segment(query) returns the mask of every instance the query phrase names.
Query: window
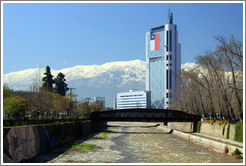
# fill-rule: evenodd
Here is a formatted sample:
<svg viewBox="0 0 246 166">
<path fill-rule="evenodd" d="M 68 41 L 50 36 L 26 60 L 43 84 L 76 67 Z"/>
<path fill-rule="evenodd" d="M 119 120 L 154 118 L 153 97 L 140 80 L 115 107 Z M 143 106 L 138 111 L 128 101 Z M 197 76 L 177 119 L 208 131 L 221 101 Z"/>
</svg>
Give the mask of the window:
<svg viewBox="0 0 246 166">
<path fill-rule="evenodd" d="M 172 70 L 170 70 L 170 89 L 172 89 Z"/>
<path fill-rule="evenodd" d="M 166 98 L 168 98 L 169 97 L 169 93 L 166 93 Z"/>
<path fill-rule="evenodd" d="M 170 29 L 170 51 L 172 51 L 172 31 Z"/>
<path fill-rule="evenodd" d="M 168 64 L 165 65 L 168 66 Z"/>
<path fill-rule="evenodd" d="M 173 56 L 169 55 L 169 60 L 173 60 L 172 59 L 171 57 Z"/>
<path fill-rule="evenodd" d="M 168 79 L 168 70 L 166 70 L 166 89 L 168 89 L 168 82 L 169 84 Z"/>
<path fill-rule="evenodd" d="M 168 53 L 168 46 L 169 48 L 168 43 L 169 43 L 168 40 L 168 35 L 169 31 L 166 31 L 166 50 Z"/>
<path fill-rule="evenodd" d="M 168 47 L 168 35 L 169 31 L 166 31 L 166 44 Z"/>
<path fill-rule="evenodd" d="M 168 60 L 168 54 L 166 57 L 166 60 Z"/>
</svg>

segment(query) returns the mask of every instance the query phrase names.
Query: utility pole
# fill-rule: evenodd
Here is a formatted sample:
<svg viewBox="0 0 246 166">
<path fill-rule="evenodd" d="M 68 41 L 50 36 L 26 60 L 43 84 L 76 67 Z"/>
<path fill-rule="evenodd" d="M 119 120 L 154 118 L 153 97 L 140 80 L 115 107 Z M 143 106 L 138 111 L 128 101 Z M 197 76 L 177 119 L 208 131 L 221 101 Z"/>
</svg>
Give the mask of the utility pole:
<svg viewBox="0 0 246 166">
<path fill-rule="evenodd" d="M 72 90 L 77 88 L 69 88 L 70 92 L 70 106 L 68 114 L 69 117 L 71 115 L 72 105 L 72 95 L 71 97 L 72 93 Z"/>
</svg>

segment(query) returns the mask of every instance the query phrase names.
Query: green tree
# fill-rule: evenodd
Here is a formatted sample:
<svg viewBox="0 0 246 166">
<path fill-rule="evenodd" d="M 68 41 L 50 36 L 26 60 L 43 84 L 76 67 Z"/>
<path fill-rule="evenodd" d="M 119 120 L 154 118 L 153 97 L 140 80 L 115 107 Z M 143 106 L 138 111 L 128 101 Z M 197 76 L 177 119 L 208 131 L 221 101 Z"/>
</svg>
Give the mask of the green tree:
<svg viewBox="0 0 246 166">
<path fill-rule="evenodd" d="M 53 107 L 53 93 L 48 91 L 45 91 L 41 92 L 35 92 L 29 100 L 28 108 L 31 115 L 31 118 L 35 119 L 36 118 L 40 116 L 44 117 L 42 116 L 49 114 Z"/>
<path fill-rule="evenodd" d="M 44 81 L 43 86 L 44 89 L 48 91 L 53 91 L 53 83 L 55 83 L 53 79 L 53 75 L 51 73 L 50 68 L 48 65 L 46 68 L 46 72 L 43 74 L 45 75 L 42 80 Z"/>
<path fill-rule="evenodd" d="M 58 115 L 56 114 L 68 112 L 69 110 L 70 101 L 68 97 L 66 96 L 62 96 L 58 94 L 53 94 L 53 114 Z"/>
<path fill-rule="evenodd" d="M 92 103 L 88 106 L 90 106 L 90 112 L 99 112 L 101 109 L 99 105 L 95 103 Z"/>
<path fill-rule="evenodd" d="M 54 90 L 56 94 L 57 93 L 63 96 L 65 96 L 67 91 L 70 89 L 68 88 L 66 83 L 64 82 L 66 81 L 65 76 L 64 74 L 60 72 L 60 74 L 59 72 L 56 79 L 55 77 L 55 86 Z"/>
<path fill-rule="evenodd" d="M 3 102 L 3 106 L 6 111 L 7 114 L 12 117 L 16 119 L 20 119 L 20 116 L 24 114 L 26 110 L 27 106 L 27 100 L 21 97 L 17 96 L 10 96 L 12 97 L 5 98 Z"/>
<path fill-rule="evenodd" d="M 89 118 L 90 114 L 90 111 L 89 102 L 81 102 L 83 103 L 79 103 L 77 106 L 77 113 L 79 113 L 79 115 L 83 118 Z"/>
<path fill-rule="evenodd" d="M 9 97 L 13 96 L 13 93 L 11 89 L 9 89 L 9 88 L 5 83 L 3 86 L 3 97 L 4 99 Z"/>
</svg>

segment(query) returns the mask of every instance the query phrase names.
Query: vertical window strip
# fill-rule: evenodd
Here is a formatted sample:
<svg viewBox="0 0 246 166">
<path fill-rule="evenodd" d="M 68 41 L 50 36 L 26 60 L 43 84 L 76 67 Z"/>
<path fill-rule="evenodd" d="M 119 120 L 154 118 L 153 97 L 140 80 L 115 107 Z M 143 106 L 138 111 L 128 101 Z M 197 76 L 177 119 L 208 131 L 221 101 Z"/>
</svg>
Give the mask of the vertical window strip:
<svg viewBox="0 0 246 166">
<path fill-rule="evenodd" d="M 169 83 L 170 81 L 170 86 L 169 86 L 171 90 L 172 88 L 172 70 L 170 70 L 170 79 Z"/>
<path fill-rule="evenodd" d="M 170 44 L 170 49 L 168 50 L 172 51 L 172 31 L 170 29 L 170 42 L 169 46 Z"/>
<path fill-rule="evenodd" d="M 166 31 L 166 44 L 168 47 L 168 35 L 169 31 Z"/>
<path fill-rule="evenodd" d="M 166 50 L 168 53 L 168 46 L 169 48 L 168 44 L 169 40 L 168 39 L 168 35 L 169 31 L 166 31 Z"/>
<path fill-rule="evenodd" d="M 166 70 L 166 89 L 168 89 L 168 85 L 169 83 L 168 78 L 169 80 L 168 75 L 168 70 Z"/>
</svg>

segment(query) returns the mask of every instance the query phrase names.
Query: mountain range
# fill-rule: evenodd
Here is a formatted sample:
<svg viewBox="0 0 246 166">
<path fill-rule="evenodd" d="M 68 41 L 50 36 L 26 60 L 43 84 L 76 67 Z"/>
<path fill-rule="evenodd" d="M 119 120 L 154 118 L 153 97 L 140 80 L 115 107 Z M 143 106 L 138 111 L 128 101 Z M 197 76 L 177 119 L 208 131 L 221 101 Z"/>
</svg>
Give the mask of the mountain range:
<svg viewBox="0 0 246 166">
<path fill-rule="evenodd" d="M 66 68 L 59 70 L 55 70 L 51 69 L 51 73 L 55 78 L 60 71 L 65 75 L 66 82 L 70 88 L 74 88 L 73 93 L 77 94 L 77 100 L 80 101 L 85 98 L 102 97 L 106 97 L 106 107 L 113 107 L 114 98 L 116 98 L 118 92 L 125 92 L 131 90 L 129 89 L 145 90 L 145 61 L 137 60 L 133 60 L 131 61 L 125 61 L 111 62 L 100 65 L 78 65 L 70 68 Z M 42 86 L 42 77 L 44 77 L 45 68 L 35 68 L 9 73 L 3 75 L 3 83 L 8 85 L 8 87 L 16 91 L 29 91 L 33 89 L 33 87 Z M 196 63 L 186 63 L 181 66 L 181 68 L 187 70 L 196 66 Z"/>
</svg>

